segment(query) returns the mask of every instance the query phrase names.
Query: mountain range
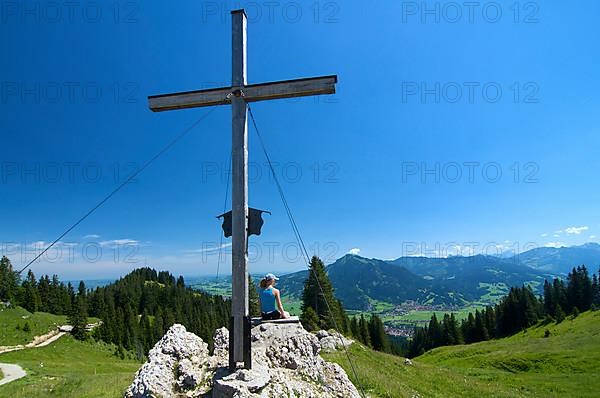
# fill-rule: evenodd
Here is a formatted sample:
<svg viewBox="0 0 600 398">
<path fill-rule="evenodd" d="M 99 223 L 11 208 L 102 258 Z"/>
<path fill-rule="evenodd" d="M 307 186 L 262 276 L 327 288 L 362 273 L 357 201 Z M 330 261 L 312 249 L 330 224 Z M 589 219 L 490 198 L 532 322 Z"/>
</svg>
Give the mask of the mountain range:
<svg viewBox="0 0 600 398">
<path fill-rule="evenodd" d="M 537 293 L 541 293 L 544 280 L 556 277 L 563 277 L 574 267 L 584 264 L 594 273 L 600 263 L 600 244 L 588 243 L 581 246 L 557 248 L 538 248 L 506 258 L 484 255 L 464 256 L 453 256 L 445 258 L 415 257 L 403 257 L 393 260 L 370 259 L 351 254 L 347 254 L 326 267 L 327 271 L 338 297 L 347 309 L 370 310 L 380 302 L 396 305 L 409 301 L 432 305 L 463 305 L 475 302 L 491 304 L 501 297 L 513 286 L 530 285 Z M 301 294 L 308 271 L 305 270 L 281 276 L 279 284 L 283 294 L 298 298 Z"/>
<path fill-rule="evenodd" d="M 594 243 L 587 243 L 579 246 L 563 247 L 558 248 L 552 247 L 542 247 L 533 249 L 514 256 L 512 261 L 517 261 L 532 268 L 557 275 L 565 275 L 569 273 L 573 267 L 584 265 L 592 272 L 596 272 L 600 264 L 600 244 Z"/>
</svg>

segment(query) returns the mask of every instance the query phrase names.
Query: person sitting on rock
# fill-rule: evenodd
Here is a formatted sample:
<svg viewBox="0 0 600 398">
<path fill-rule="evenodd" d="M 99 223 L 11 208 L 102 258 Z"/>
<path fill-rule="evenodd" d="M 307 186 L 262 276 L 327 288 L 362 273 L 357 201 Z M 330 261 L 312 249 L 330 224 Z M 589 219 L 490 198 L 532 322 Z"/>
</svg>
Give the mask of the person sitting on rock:
<svg viewBox="0 0 600 398">
<path fill-rule="evenodd" d="M 274 274 L 268 273 L 260 282 L 260 292 L 259 297 L 262 319 L 265 320 L 272 320 L 289 318 L 289 313 L 284 310 L 282 305 L 280 291 L 273 287 L 278 279 Z"/>
</svg>

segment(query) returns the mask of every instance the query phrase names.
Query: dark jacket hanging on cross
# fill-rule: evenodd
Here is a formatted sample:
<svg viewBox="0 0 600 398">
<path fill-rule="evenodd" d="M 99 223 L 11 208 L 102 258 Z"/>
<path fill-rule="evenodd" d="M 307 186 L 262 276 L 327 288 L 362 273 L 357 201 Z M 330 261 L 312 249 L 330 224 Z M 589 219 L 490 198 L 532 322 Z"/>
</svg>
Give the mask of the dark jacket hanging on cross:
<svg viewBox="0 0 600 398">
<path fill-rule="evenodd" d="M 253 235 L 261 235 L 261 229 L 264 223 L 264 221 L 262 217 L 262 213 L 272 214 L 268 211 L 252 208 L 248 207 L 248 236 Z M 218 219 L 223 218 L 222 228 L 224 233 L 225 237 L 232 237 L 232 210 L 221 215 L 217 216 Z"/>
</svg>

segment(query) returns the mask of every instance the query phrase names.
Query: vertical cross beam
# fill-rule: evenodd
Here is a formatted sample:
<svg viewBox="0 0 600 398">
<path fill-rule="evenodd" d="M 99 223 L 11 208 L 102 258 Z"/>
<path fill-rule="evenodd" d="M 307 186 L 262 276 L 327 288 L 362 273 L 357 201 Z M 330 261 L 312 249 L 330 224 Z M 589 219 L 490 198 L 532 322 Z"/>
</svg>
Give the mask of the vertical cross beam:
<svg viewBox="0 0 600 398">
<path fill-rule="evenodd" d="M 242 95 L 242 91 L 247 83 L 246 74 L 246 35 L 247 19 L 243 10 L 232 11 L 232 89 L 234 94 L 231 99 L 232 109 L 232 295 L 233 339 L 230 339 L 230 349 L 234 353 L 230 357 L 230 368 L 235 370 L 236 362 L 244 362 L 244 353 L 250 350 L 247 340 L 244 336 L 244 323 L 249 315 L 247 267 L 248 257 L 247 258 L 248 188 L 247 105 Z M 251 366 L 247 362 L 246 367 Z"/>
</svg>

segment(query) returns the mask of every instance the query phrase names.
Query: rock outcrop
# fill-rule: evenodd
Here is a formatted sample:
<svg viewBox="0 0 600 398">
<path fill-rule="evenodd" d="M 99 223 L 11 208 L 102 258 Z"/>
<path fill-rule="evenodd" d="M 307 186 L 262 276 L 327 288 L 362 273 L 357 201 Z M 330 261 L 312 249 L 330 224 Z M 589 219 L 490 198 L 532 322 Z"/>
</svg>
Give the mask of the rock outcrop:
<svg viewBox="0 0 600 398">
<path fill-rule="evenodd" d="M 192 390 L 197 390 L 198 397 L 210 390 L 209 381 L 213 373 L 209 363 L 208 346 L 201 338 L 192 333 L 186 331 L 184 326 L 175 323 L 167 332 L 159 342 L 150 350 L 147 361 L 138 371 L 133 382 L 126 392 L 126 397 L 170 397 L 175 396 L 180 392 Z"/>
<path fill-rule="evenodd" d="M 319 341 L 322 350 L 326 352 L 331 352 L 341 348 L 350 346 L 354 340 L 348 339 L 336 331 L 319 330 L 315 334 Z"/>
<path fill-rule="evenodd" d="M 321 345 L 317 336 L 308 332 L 299 324 L 264 323 L 252 329 L 252 370 L 240 369 L 232 373 L 228 369 L 228 330 L 224 328 L 218 329 L 214 336 L 214 354 L 209 356 L 207 346 L 200 337 L 188 332 L 182 325 L 173 325 L 165 335 L 150 352 L 148 360 L 138 371 L 133 382 L 125 394 L 126 398 L 151 397 L 174 397 L 253 398 L 257 397 L 338 398 L 359 398 L 358 392 L 339 365 L 327 362 L 319 356 Z M 321 340 L 333 337 L 329 334 L 321 336 Z"/>
</svg>

